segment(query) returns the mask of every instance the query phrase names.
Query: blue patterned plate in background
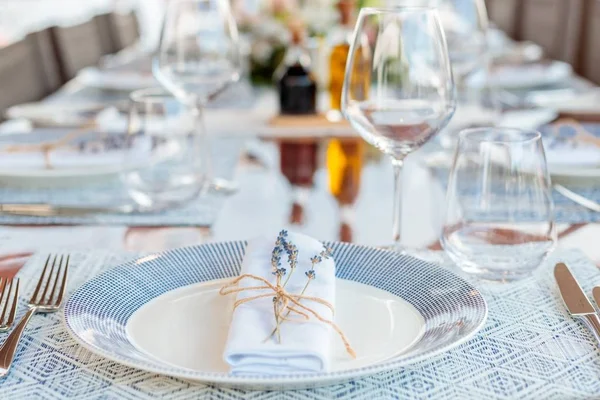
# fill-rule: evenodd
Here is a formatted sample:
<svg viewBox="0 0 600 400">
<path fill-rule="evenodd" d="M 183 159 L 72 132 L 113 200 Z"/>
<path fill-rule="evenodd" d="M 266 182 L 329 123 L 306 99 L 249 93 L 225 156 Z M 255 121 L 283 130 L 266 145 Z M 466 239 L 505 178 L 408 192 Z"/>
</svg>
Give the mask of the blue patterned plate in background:
<svg viewBox="0 0 600 400">
<path fill-rule="evenodd" d="M 480 292 L 462 278 L 433 264 L 408 256 L 363 246 L 331 242 L 337 269 L 338 288 L 336 320 L 354 345 L 359 357 L 355 361 L 334 356 L 332 371 L 326 373 L 296 374 L 277 376 L 231 376 L 221 358 L 230 310 L 217 293 L 223 279 L 238 275 L 246 246 L 246 242 L 224 242 L 179 249 L 147 256 L 118 266 L 87 282 L 74 293 L 65 306 L 64 315 L 69 332 L 84 347 L 93 352 L 120 363 L 144 370 L 190 380 L 249 389 L 288 389 L 327 385 L 404 366 L 429 358 L 469 340 L 484 325 L 487 314 L 487 305 Z M 217 312 L 209 313 L 210 307 L 218 307 Z"/>
</svg>

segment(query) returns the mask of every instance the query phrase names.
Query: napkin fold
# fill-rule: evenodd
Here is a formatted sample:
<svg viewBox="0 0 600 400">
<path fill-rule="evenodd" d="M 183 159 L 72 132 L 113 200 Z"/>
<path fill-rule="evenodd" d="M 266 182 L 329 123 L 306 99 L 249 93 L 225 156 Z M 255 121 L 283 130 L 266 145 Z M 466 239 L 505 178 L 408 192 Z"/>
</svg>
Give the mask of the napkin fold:
<svg viewBox="0 0 600 400">
<path fill-rule="evenodd" d="M 296 321 L 283 321 L 280 325 L 280 343 L 272 332 L 276 326 L 273 297 L 268 297 L 251 300 L 236 307 L 233 314 L 223 359 L 231 366 L 230 373 L 234 375 L 276 375 L 298 373 L 322 372 L 330 369 L 332 356 L 331 336 L 331 326 L 318 320 L 312 316 L 308 320 Z M 296 233 L 288 233 L 286 240 L 294 244 L 298 250 L 296 267 L 292 268 L 288 260 L 288 253 L 284 250 L 281 254 L 281 266 L 285 271 L 282 282 L 288 280 L 284 290 L 291 294 L 300 294 L 306 286 L 304 294 L 322 299 L 335 307 L 335 263 L 332 257 L 322 257 L 320 262 L 313 266 L 312 258 L 321 254 L 325 249 L 322 243 L 310 237 Z M 277 238 L 273 235 L 257 238 L 251 241 L 247 248 L 240 275 L 251 274 L 264 278 L 274 285 L 277 279 L 273 272 L 271 261 Z M 333 313 L 326 305 L 307 299 L 300 299 L 301 304 L 309 307 L 325 319 L 333 320 Z M 237 295 L 236 302 L 273 291 L 261 289 L 240 291 Z M 239 288 L 262 286 L 261 282 L 251 279 L 242 279 Z M 301 319 L 299 315 L 291 313 L 288 318 Z M 308 279 L 312 273 L 315 279 Z"/>
</svg>

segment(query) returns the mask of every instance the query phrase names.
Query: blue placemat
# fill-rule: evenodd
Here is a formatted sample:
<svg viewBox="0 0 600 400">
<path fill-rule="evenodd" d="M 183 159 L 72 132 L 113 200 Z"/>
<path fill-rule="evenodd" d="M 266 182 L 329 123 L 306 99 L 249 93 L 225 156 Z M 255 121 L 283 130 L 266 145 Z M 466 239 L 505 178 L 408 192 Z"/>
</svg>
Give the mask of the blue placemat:
<svg viewBox="0 0 600 400">
<path fill-rule="evenodd" d="M 49 217 L 23 216 L 0 214 L 0 224 L 9 225 L 119 225 L 142 226 L 211 226 L 216 219 L 222 206 L 226 200 L 226 196 L 221 194 L 207 194 L 195 200 L 183 207 L 158 213 L 134 214 L 93 214 L 81 216 L 63 216 Z M 35 188 L 27 189 L 0 187 L 0 203 L 36 203 L 90 206 L 131 203 L 124 187 L 119 180 L 115 179 L 101 184 L 64 188 Z M 244 141 L 238 138 L 216 140 L 212 146 L 214 170 L 216 176 L 227 179 L 234 179 L 235 169 L 244 145 Z"/>
</svg>

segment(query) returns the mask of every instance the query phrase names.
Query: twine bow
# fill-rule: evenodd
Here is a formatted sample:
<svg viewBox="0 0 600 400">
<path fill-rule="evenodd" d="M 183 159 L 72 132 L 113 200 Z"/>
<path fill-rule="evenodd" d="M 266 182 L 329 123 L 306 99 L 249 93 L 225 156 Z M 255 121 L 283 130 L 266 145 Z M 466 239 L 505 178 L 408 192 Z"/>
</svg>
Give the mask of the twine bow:
<svg viewBox="0 0 600 400">
<path fill-rule="evenodd" d="M 334 308 L 331 303 L 317 297 L 300 294 L 294 294 L 287 292 L 281 284 L 281 276 L 277 276 L 276 284 L 274 285 L 264 278 L 253 274 L 243 274 L 233 280 L 220 289 L 220 294 L 225 295 L 247 291 L 266 290 L 270 290 L 271 292 L 245 298 L 238 300 L 234 303 L 234 310 L 241 305 L 262 298 L 273 297 L 274 311 L 276 323 L 276 327 L 271 335 L 264 340 L 268 340 L 276 332 L 279 342 L 281 342 L 280 333 L 280 324 L 285 321 L 294 322 L 302 322 L 310 319 L 311 316 L 324 323 L 330 326 L 337 332 L 344 344 L 346 350 L 352 358 L 356 358 L 356 354 L 342 330 L 332 321 L 324 318 L 311 308 L 301 303 L 300 300 L 309 300 L 323 305 L 334 312 Z M 259 282 L 263 284 L 262 286 L 238 287 L 239 283 L 245 279 L 251 279 Z M 298 317 L 289 317 L 291 313 L 295 313 Z"/>
<path fill-rule="evenodd" d="M 95 127 L 95 123 L 88 123 L 79 128 L 68 133 L 64 136 L 54 141 L 49 141 L 40 143 L 28 144 L 15 144 L 7 147 L 3 150 L 8 153 L 18 153 L 35 152 L 39 151 L 43 153 L 44 157 L 45 168 L 52 169 L 53 167 L 50 160 L 50 153 L 54 150 L 63 146 L 85 134 Z"/>
</svg>

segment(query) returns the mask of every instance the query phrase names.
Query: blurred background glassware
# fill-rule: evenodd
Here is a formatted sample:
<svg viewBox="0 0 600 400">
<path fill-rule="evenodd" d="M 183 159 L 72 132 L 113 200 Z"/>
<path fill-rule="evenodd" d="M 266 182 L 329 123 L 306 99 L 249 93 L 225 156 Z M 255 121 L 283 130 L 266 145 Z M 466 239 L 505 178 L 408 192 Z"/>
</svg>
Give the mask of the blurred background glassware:
<svg viewBox="0 0 600 400">
<path fill-rule="evenodd" d="M 393 212 L 393 237 L 395 250 L 402 251 L 400 244 L 401 222 L 401 175 L 405 157 L 422 146 L 445 126 L 452 117 L 455 106 L 455 92 L 446 44 L 437 11 L 429 7 L 396 7 L 392 8 L 363 8 L 359 16 L 346 68 L 344 87 L 342 93 L 342 111 L 351 124 L 364 139 L 392 158 L 395 178 L 395 190 Z M 369 88 L 356 82 L 369 81 Z"/>
<path fill-rule="evenodd" d="M 540 132 L 503 128 L 480 128 L 466 130 L 460 133 L 448 184 L 445 222 L 441 242 L 448 255 L 462 270 L 487 280 L 506 281 L 516 280 L 530 275 L 540 264 L 555 245 L 556 235 L 553 212 L 552 191 Z"/>
<path fill-rule="evenodd" d="M 196 131 L 209 142 L 203 120 L 202 113 L 208 102 L 240 77 L 242 66 L 237 27 L 229 6 L 229 2 L 221 0 L 174 0 L 168 3 L 158 50 L 153 62 L 153 72 L 158 81 L 177 98 L 191 109 L 196 119 Z M 208 180 L 212 189 L 229 193 L 236 190 L 236 184 L 214 176 L 209 151 L 211 146 L 207 145 L 202 148 L 203 154 L 198 156 L 204 159 Z"/>
<path fill-rule="evenodd" d="M 457 106 L 455 114 L 452 120 L 439 137 L 444 147 L 453 148 L 456 144 L 458 134 L 462 129 L 476 127 L 497 125 L 501 112 L 498 97 L 495 92 L 488 84 L 488 76 L 490 69 L 490 56 L 488 50 L 488 16 L 484 0 L 431 0 L 429 4 L 434 4 L 438 8 L 448 47 L 448 51 L 451 62 L 453 74 L 457 90 Z M 471 79 L 476 78 L 477 84 L 470 84 Z"/>
<path fill-rule="evenodd" d="M 205 185 L 206 175 L 201 157 L 201 147 L 206 143 L 196 134 L 194 118 L 187 107 L 180 102 L 171 93 L 159 88 L 134 91 L 131 95 L 131 104 L 128 121 L 128 133 L 125 144 L 128 154 L 125 158 L 126 170 L 122 175 L 122 179 L 131 198 L 144 209 L 159 210 L 181 205 L 198 197 Z"/>
</svg>

